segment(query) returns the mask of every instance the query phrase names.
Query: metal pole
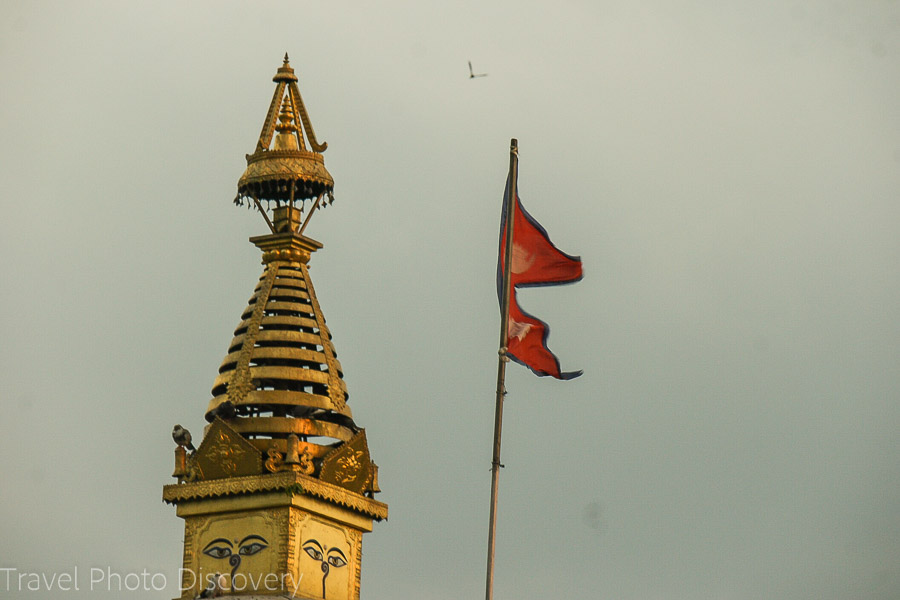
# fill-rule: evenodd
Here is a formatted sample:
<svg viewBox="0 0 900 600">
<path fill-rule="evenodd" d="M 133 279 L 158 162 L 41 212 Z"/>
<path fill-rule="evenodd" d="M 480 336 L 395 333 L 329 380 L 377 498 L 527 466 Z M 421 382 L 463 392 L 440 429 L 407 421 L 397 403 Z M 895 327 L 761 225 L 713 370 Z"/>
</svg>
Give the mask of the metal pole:
<svg viewBox="0 0 900 600">
<path fill-rule="evenodd" d="M 507 352 L 509 311 L 511 291 L 510 283 L 513 230 L 515 212 L 517 172 L 517 140 L 513 137 L 510 144 L 510 163 L 505 211 L 506 223 L 504 258 L 504 274 L 502 284 L 501 309 L 501 325 L 495 412 L 493 451 L 491 466 L 491 500 L 488 545 L 486 587 L 486 600 L 493 600 L 493 578 L 499 469 L 503 466 L 500 461 L 503 402 L 505 395 L 505 368 L 508 361 Z"/>
<path fill-rule="evenodd" d="M 297 233 L 298 235 L 302 235 L 306 228 L 314 212 L 319 205 L 320 202 L 326 192 L 324 190 L 317 198 L 305 220 Z"/>
<path fill-rule="evenodd" d="M 268 216 L 266 212 L 262 207 L 257 197 L 253 194 L 252 198 L 254 201 L 256 206 L 260 212 L 263 216 L 272 234 L 276 233 L 274 226 Z"/>
</svg>

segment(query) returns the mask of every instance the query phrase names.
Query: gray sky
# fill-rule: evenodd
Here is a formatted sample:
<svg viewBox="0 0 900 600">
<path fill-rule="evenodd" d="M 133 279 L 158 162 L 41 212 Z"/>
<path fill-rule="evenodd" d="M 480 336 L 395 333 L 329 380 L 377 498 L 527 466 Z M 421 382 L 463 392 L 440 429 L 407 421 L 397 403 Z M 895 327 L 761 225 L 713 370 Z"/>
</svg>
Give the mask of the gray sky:
<svg viewBox="0 0 900 600">
<path fill-rule="evenodd" d="M 246 153 L 253 151 L 284 51 L 288 52 L 335 184 L 336 203 L 313 220 L 308 233 L 326 245 L 312 260 L 312 276 L 345 370 L 355 417 L 366 429 L 391 517 L 365 538 L 362 594 L 366 600 L 479 598 L 483 592 L 498 321 L 494 280 L 500 203 L 511 136 L 520 139 L 520 197 L 561 249 L 584 258 L 586 278 L 575 286 L 522 292 L 521 305 L 551 324 L 550 345 L 567 369 L 584 369 L 583 378 L 560 384 L 511 367 L 504 436 L 495 598 L 567 597 L 611 600 L 892 599 L 900 597 L 900 235 L 900 3 L 888 0 L 681 2 L 152 2 L 3 2 L 0 9 L 0 160 L 5 202 L 0 228 L 2 419 L 0 423 L 0 566 L 50 574 L 79 568 L 82 591 L 54 597 L 171 598 L 181 557 L 182 521 L 159 498 L 172 470 L 171 426 L 177 421 L 198 432 L 218 367 L 262 267 L 246 237 L 266 232 L 259 215 L 231 205 Z M 90 568 L 166 573 L 167 592 L 117 594 L 86 590 Z M 45 593 L 4 591 L 4 598 L 39 598 Z M 466 60 L 490 76 L 469 81 Z"/>
</svg>

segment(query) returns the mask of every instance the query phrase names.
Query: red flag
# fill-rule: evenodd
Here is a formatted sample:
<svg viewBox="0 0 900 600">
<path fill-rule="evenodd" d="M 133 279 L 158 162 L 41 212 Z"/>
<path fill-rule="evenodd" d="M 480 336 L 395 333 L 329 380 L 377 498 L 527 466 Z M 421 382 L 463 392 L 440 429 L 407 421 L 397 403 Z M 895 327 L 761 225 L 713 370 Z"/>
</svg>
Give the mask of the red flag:
<svg viewBox="0 0 900 600">
<path fill-rule="evenodd" d="M 570 379 L 582 375 L 581 371 L 561 372 L 558 359 L 547 347 L 549 328 L 546 323 L 522 311 L 518 305 L 516 288 L 567 284 L 579 281 L 583 275 L 582 264 L 579 257 L 569 255 L 559 250 L 552 244 L 546 231 L 524 208 L 517 194 L 514 205 L 512 257 L 510 278 L 511 288 L 507 337 L 507 355 L 512 359 L 526 366 L 539 376 L 549 375 L 559 379 Z M 503 276 L 505 267 L 506 226 L 509 186 L 508 182 L 504 196 L 503 211 L 502 215 L 497 280 L 502 309 Z"/>
</svg>

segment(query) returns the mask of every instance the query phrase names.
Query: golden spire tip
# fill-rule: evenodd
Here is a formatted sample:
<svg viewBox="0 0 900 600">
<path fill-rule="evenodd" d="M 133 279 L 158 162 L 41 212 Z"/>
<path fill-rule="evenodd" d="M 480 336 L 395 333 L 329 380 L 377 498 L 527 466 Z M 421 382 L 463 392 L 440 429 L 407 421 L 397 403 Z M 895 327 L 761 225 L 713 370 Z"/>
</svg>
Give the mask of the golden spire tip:
<svg viewBox="0 0 900 600">
<path fill-rule="evenodd" d="M 288 64 L 289 60 L 288 54 L 286 51 L 284 58 L 284 64 Z"/>
</svg>

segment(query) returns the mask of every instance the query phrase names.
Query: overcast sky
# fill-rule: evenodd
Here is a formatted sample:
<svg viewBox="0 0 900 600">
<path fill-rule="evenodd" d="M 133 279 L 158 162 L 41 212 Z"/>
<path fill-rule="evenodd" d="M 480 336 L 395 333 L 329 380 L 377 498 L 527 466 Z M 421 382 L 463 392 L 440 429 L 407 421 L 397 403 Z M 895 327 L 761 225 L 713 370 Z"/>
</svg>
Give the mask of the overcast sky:
<svg viewBox="0 0 900 600">
<path fill-rule="evenodd" d="M 82 590 L 53 598 L 173 598 L 181 560 L 183 523 L 160 497 L 173 469 L 171 427 L 176 421 L 200 434 L 213 380 L 261 270 L 258 251 L 246 239 L 267 231 L 259 214 L 231 205 L 247 154 L 253 151 L 273 90 L 272 77 L 287 50 L 335 185 L 336 203 L 314 218 L 307 232 L 326 246 L 311 259 L 311 274 L 345 371 L 355 418 L 366 430 L 391 516 L 364 539 L 362 598 L 476 599 L 483 596 L 499 317 L 494 282 L 500 204 L 511 137 L 519 138 L 521 201 L 563 251 L 583 257 L 586 279 L 572 286 L 520 292 L 521 305 L 551 325 L 550 345 L 566 370 L 585 370 L 574 382 L 539 379 L 517 365 L 509 370 L 500 493 L 495 599 L 589 598 L 628 600 L 897 599 L 900 585 L 900 3 L 890 0 L 491 2 L 4 2 L 0 4 L 0 166 L 4 198 L 0 232 L 0 400 L 0 567 L 51 574 L 79 569 Z M 167 591 L 123 593 L 86 590 L 90 568 L 167 574 Z M 52 596 L 2 587 L 0 595 L 14 599 Z M 469 80 L 466 60 L 488 77 Z"/>
</svg>

